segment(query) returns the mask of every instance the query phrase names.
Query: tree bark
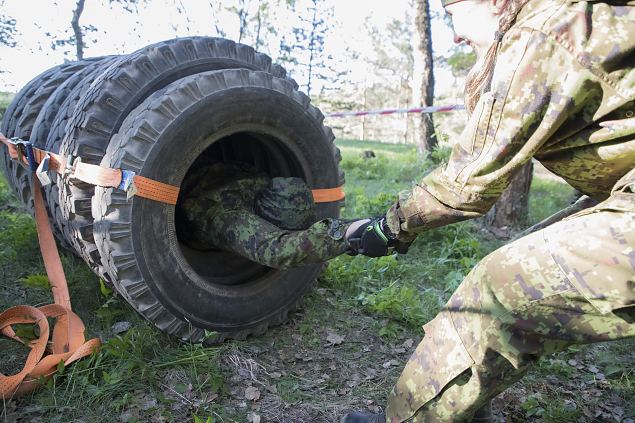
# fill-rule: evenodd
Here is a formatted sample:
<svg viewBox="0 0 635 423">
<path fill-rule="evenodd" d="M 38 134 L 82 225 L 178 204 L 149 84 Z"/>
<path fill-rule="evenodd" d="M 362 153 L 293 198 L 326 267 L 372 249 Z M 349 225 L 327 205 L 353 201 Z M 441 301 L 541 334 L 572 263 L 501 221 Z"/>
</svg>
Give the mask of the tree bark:
<svg viewBox="0 0 635 423">
<path fill-rule="evenodd" d="M 527 224 L 528 219 L 529 197 L 529 193 L 533 172 L 533 163 L 530 161 L 522 167 L 490 211 L 488 212 L 484 218 L 485 227 L 496 236 L 500 238 L 505 238 L 509 237 L 514 229 L 517 229 Z"/>
<path fill-rule="evenodd" d="M 79 24 L 79 20 L 83 12 L 85 0 L 78 0 L 76 4 L 76 8 L 73 12 L 71 23 L 72 28 L 74 32 L 75 38 L 76 52 L 77 60 L 82 60 L 84 55 L 84 47 L 83 36 L 81 28 Z"/>
<path fill-rule="evenodd" d="M 239 6 L 240 8 L 238 12 L 239 22 L 240 27 L 239 30 L 239 37 L 238 42 L 240 43 L 242 42 L 247 30 L 247 13 L 248 15 L 247 7 L 245 3 L 245 0 L 241 0 Z"/>
<path fill-rule="evenodd" d="M 419 49 L 423 59 L 423 71 L 421 89 L 421 101 L 423 106 L 432 106 L 434 99 L 434 80 L 431 27 L 431 17 L 429 4 L 429 0 L 417 0 L 417 9 L 416 24 L 420 37 Z M 419 151 L 422 153 L 429 153 L 436 147 L 437 143 L 432 114 L 422 114 L 420 123 L 421 129 L 419 144 Z"/>
<path fill-rule="evenodd" d="M 261 17 L 262 9 L 262 4 L 261 0 L 259 0 L 258 3 L 258 10 L 256 20 L 257 18 L 257 24 L 255 42 L 255 46 L 256 50 L 259 50 L 261 41 L 260 39 L 262 26 L 262 15 Z"/>
</svg>

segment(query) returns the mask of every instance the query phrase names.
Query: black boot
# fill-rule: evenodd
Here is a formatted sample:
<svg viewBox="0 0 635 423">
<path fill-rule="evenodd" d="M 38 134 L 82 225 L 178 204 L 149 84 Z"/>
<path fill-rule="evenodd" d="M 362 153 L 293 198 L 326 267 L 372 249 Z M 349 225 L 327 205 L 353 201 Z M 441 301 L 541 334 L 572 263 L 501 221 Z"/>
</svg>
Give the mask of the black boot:
<svg viewBox="0 0 635 423">
<path fill-rule="evenodd" d="M 386 418 L 384 413 L 378 414 L 369 413 L 361 412 L 353 412 L 345 415 L 340 421 L 340 423 L 386 423 Z"/>
<path fill-rule="evenodd" d="M 491 402 L 488 403 L 476 411 L 475 415 L 468 423 L 493 423 L 493 418 L 491 406 Z"/>
<path fill-rule="evenodd" d="M 378 414 L 359 412 L 355 412 L 345 415 L 340 421 L 340 423 L 386 423 L 386 418 L 384 413 Z M 493 423 L 493 417 L 491 409 L 491 403 L 488 404 L 478 409 L 472 419 L 467 423 Z"/>
</svg>

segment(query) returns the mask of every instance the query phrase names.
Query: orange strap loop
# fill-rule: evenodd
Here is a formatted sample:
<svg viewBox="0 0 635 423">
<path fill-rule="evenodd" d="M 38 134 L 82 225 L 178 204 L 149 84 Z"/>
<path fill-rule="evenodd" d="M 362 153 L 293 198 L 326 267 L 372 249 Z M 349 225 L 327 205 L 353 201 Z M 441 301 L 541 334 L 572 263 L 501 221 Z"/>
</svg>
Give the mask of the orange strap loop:
<svg viewBox="0 0 635 423">
<path fill-rule="evenodd" d="M 74 168 L 71 177 L 93 185 L 105 187 L 120 188 L 124 176 L 121 169 L 113 169 L 80 162 L 74 164 Z M 139 175 L 134 175 L 133 182 L 135 191 L 133 195 L 175 206 L 178 199 L 180 188 L 175 186 L 150 179 Z M 49 169 L 63 175 L 68 166 L 73 164 L 66 164 L 66 159 L 56 154 L 39 149 L 33 148 L 35 161 L 40 164 L 47 155 L 49 159 Z M 312 190 L 315 203 L 321 203 L 336 202 L 344 199 L 345 195 L 342 186 L 334 188 Z M 10 157 L 15 160 L 19 158 L 18 149 L 15 143 L 0 134 L 0 141 L 8 147 Z M 21 159 L 26 163 L 25 158 Z"/>
<path fill-rule="evenodd" d="M 38 308 L 27 306 L 17 306 L 0 313 L 0 334 L 24 344 L 31 348 L 24 367 L 19 373 L 8 376 L 0 373 L 0 397 L 4 400 L 33 391 L 39 386 L 40 379 L 47 379 L 55 373 L 60 362 L 67 365 L 98 350 L 102 342 L 97 338 L 86 341 L 84 335 L 84 326 L 80 318 L 72 312 L 67 283 L 57 247 L 54 240 L 44 203 L 39 178 L 33 177 L 33 188 L 35 216 L 40 247 L 55 303 Z M 39 339 L 29 342 L 18 337 L 11 326 L 15 324 L 37 324 L 39 328 Z M 50 354 L 44 356 L 49 339 L 49 331 L 48 317 L 56 319 L 49 350 Z"/>
<path fill-rule="evenodd" d="M 334 188 L 326 189 L 316 189 L 312 190 L 313 195 L 315 203 L 324 203 L 341 201 L 345 198 L 345 194 L 342 186 Z"/>
</svg>

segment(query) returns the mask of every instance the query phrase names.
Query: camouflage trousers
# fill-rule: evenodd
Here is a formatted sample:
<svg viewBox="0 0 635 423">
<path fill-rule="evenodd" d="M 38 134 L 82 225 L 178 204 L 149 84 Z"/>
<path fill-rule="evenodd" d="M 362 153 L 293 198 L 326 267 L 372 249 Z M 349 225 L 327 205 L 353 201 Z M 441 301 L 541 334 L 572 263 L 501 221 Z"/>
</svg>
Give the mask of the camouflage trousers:
<svg viewBox="0 0 635 423">
<path fill-rule="evenodd" d="M 425 336 L 408 362 L 389 398 L 386 413 L 388 422 L 461 422 L 471 419 L 475 411 L 523 376 L 530 365 L 544 355 L 560 351 L 571 345 L 619 339 L 635 335 L 635 177 L 617 185 L 610 198 L 592 209 L 583 211 L 560 222 L 508 244 L 486 257 L 465 279 L 441 312 L 430 322 L 424 326 Z"/>
</svg>

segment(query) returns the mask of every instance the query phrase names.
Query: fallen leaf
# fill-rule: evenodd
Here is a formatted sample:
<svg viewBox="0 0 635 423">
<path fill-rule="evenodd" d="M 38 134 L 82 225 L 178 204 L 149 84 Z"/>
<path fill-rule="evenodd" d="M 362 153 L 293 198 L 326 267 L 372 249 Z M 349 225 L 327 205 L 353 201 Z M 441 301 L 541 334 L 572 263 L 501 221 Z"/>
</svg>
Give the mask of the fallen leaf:
<svg viewBox="0 0 635 423">
<path fill-rule="evenodd" d="M 368 410 L 375 414 L 379 414 L 381 410 L 379 406 L 375 404 L 371 404 L 370 406 L 369 404 L 367 408 L 370 409 Z"/>
<path fill-rule="evenodd" d="M 329 333 L 326 340 L 331 344 L 334 345 L 339 345 L 343 343 L 345 338 L 342 336 L 338 335 L 334 333 Z"/>
<path fill-rule="evenodd" d="M 574 401 L 568 400 L 564 400 L 564 406 L 567 410 L 572 411 L 576 410 L 577 409 L 577 405 Z"/>
<path fill-rule="evenodd" d="M 261 394 L 260 390 L 255 387 L 251 386 L 247 388 L 246 388 L 244 396 L 245 399 L 253 401 L 257 401 L 260 398 Z"/>
<path fill-rule="evenodd" d="M 404 348 L 409 349 L 411 349 L 412 348 L 414 344 L 414 340 L 412 339 L 408 339 L 406 340 L 405 340 L 403 344 L 402 344 Z"/>
<path fill-rule="evenodd" d="M 260 423 L 261 421 L 261 416 L 255 413 L 249 413 L 247 419 L 248 417 L 248 422 L 253 423 Z"/>
<path fill-rule="evenodd" d="M 121 321 L 112 325 L 111 330 L 116 334 L 120 334 L 128 331 L 131 327 L 131 323 L 127 321 Z"/>
</svg>

